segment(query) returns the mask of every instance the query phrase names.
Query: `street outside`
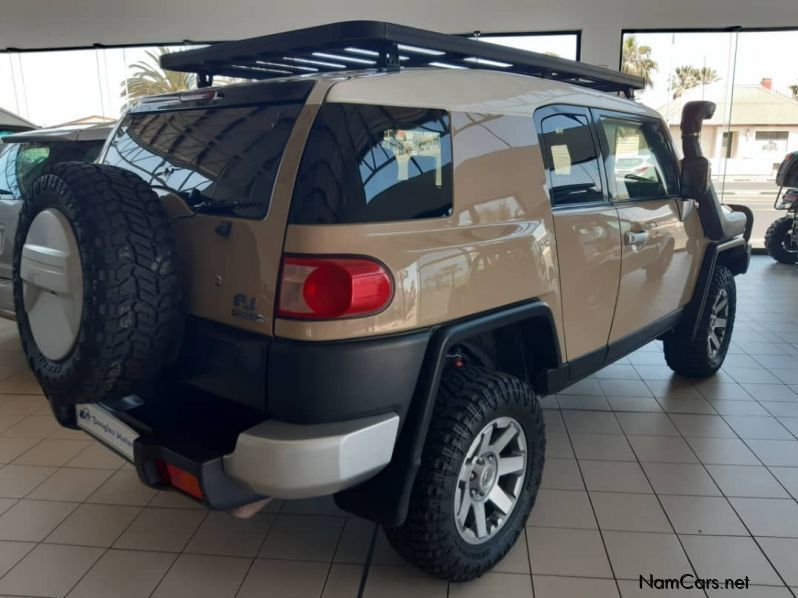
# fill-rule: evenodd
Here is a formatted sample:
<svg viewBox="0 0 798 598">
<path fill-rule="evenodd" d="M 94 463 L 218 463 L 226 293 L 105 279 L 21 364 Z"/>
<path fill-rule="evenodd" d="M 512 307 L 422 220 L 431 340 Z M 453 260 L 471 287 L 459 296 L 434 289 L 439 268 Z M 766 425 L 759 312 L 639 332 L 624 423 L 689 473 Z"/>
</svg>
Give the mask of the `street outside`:
<svg viewBox="0 0 798 598">
<path fill-rule="evenodd" d="M 762 248 L 764 244 L 764 238 L 766 230 L 773 221 L 785 215 L 784 211 L 774 210 L 773 205 L 778 189 L 773 179 L 762 179 L 760 180 L 736 181 L 727 181 L 725 186 L 716 180 L 714 184 L 717 192 L 722 195 L 723 202 L 729 204 L 742 204 L 751 208 L 754 214 L 754 225 L 751 242 L 754 248 Z"/>
</svg>

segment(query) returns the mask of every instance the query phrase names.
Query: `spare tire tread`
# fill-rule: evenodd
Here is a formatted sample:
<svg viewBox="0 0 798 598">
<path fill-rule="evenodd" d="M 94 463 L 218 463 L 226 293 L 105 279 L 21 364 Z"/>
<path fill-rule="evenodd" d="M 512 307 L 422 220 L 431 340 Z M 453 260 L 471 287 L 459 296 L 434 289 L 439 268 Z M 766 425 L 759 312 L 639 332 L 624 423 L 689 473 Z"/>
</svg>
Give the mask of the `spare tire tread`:
<svg viewBox="0 0 798 598">
<path fill-rule="evenodd" d="M 25 314 L 20 281 L 15 281 L 15 299 L 22 342 L 31 367 L 51 400 L 63 403 L 83 403 L 119 398 L 138 392 L 154 380 L 169 355 L 182 321 L 181 293 L 176 264 L 176 257 L 169 220 L 159 198 L 143 180 L 133 173 L 108 165 L 77 163 L 61 163 L 54 166 L 35 182 L 23 208 L 15 242 L 15 272 L 19 272 L 20 252 L 33 218 L 44 209 L 55 207 L 64 211 L 73 227 L 80 248 L 84 281 L 84 306 L 79 335 L 71 354 L 59 362 L 48 360 L 36 348 Z"/>
</svg>

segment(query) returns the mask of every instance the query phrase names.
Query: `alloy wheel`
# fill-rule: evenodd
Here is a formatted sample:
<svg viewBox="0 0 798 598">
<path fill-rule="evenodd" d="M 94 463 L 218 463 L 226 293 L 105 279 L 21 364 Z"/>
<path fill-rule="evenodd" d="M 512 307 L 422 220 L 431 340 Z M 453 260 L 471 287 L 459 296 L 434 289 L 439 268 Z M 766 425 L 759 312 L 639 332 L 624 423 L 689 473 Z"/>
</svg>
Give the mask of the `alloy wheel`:
<svg viewBox="0 0 798 598">
<path fill-rule="evenodd" d="M 709 332 L 707 338 L 707 345 L 710 358 L 715 359 L 720 351 L 726 335 L 728 322 L 729 308 L 729 299 L 727 291 L 722 288 L 716 297 L 711 309 L 709 324 Z"/>
<path fill-rule="evenodd" d="M 454 515 L 458 532 L 462 539 L 471 544 L 481 544 L 493 538 L 506 523 L 518 502 L 526 474 L 528 454 L 526 436 L 519 422 L 511 417 L 500 417 L 491 421 L 478 433 L 470 446 L 460 470 L 454 500 Z"/>
</svg>

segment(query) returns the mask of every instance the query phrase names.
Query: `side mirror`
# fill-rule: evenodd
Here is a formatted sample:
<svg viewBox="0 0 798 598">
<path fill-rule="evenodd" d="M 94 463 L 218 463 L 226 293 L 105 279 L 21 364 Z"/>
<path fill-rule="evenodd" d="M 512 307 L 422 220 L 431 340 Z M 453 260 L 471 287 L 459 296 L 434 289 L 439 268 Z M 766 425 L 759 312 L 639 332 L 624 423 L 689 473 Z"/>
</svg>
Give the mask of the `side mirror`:
<svg viewBox="0 0 798 598">
<path fill-rule="evenodd" d="M 685 158 L 682 160 L 680 182 L 680 194 L 683 199 L 693 199 L 698 200 L 703 197 L 710 187 L 711 166 L 708 160 L 702 156 L 698 157 Z"/>
<path fill-rule="evenodd" d="M 779 187 L 784 187 L 793 188 L 798 187 L 798 150 L 787 155 L 779 167 L 776 178 L 776 182 Z"/>
</svg>

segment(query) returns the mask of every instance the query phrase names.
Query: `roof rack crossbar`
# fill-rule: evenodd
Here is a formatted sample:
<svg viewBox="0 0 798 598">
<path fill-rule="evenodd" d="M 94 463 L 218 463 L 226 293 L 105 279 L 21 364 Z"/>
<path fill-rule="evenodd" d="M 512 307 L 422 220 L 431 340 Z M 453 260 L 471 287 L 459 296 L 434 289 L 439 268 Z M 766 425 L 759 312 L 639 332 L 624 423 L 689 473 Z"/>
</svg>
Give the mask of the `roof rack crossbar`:
<svg viewBox="0 0 798 598">
<path fill-rule="evenodd" d="M 476 40 L 378 21 L 347 21 L 214 45 L 161 56 L 161 67 L 171 70 L 196 73 L 199 86 L 211 85 L 214 75 L 254 79 L 264 79 L 289 76 L 285 74 L 321 73 L 369 68 L 395 72 L 402 67 L 425 67 L 433 63 L 459 68 L 489 69 L 553 79 L 608 92 L 621 92 L 631 97 L 633 90 L 644 88 L 644 81 L 638 77 L 554 56 L 507 47 Z"/>
</svg>

